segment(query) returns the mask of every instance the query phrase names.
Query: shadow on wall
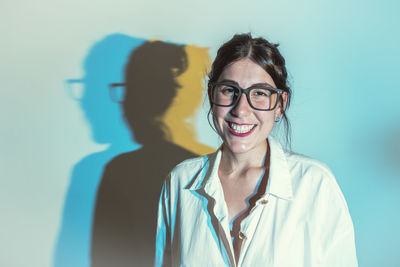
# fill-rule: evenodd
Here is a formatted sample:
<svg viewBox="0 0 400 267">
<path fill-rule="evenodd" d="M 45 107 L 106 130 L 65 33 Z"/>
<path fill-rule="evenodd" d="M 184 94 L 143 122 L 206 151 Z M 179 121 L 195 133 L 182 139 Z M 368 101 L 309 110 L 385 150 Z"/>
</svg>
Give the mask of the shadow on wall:
<svg viewBox="0 0 400 267">
<path fill-rule="evenodd" d="M 383 145 L 385 158 L 384 160 L 393 168 L 391 168 L 394 172 L 397 177 L 400 178 L 400 127 L 400 123 L 397 123 L 389 132 L 382 140 L 384 140 L 384 144 Z"/>
<path fill-rule="evenodd" d="M 101 151 L 88 155 L 82 159 L 74 166 L 65 201 L 59 233 L 55 248 L 53 262 L 55 267 L 88 266 L 90 262 L 89 258 L 92 220 L 97 190 L 105 164 L 118 154 L 138 148 L 138 144 L 132 143 L 130 131 L 124 122 L 121 108 L 111 101 L 108 87 L 109 83 L 122 80 L 123 75 L 121 71 L 131 51 L 144 42 L 145 40 L 118 34 L 114 34 L 107 37 L 95 44 L 90 50 L 83 63 L 85 77 L 80 80 L 68 80 L 71 97 L 77 100 L 85 118 L 91 130 L 93 141 L 99 144 L 110 144 L 107 148 Z"/>
<path fill-rule="evenodd" d="M 81 80 L 69 80 L 74 83 L 79 82 L 84 83 L 84 90 L 80 100 L 81 106 L 91 128 L 94 141 L 100 144 L 110 144 L 108 148 L 85 157 L 74 167 L 64 207 L 62 222 L 54 254 L 54 267 L 73 266 L 151 266 L 153 262 L 153 252 L 155 233 L 157 205 L 162 182 L 170 170 L 179 162 L 190 157 L 211 152 L 213 149 L 197 142 L 194 127 L 194 116 L 202 101 L 204 73 L 209 63 L 208 49 L 179 45 L 158 41 L 148 41 L 119 34 L 112 34 L 96 44 L 91 50 L 85 61 L 85 78 Z M 124 76 L 121 72 L 125 63 L 124 97 L 121 106 L 111 100 L 108 85 L 122 80 Z"/>
</svg>

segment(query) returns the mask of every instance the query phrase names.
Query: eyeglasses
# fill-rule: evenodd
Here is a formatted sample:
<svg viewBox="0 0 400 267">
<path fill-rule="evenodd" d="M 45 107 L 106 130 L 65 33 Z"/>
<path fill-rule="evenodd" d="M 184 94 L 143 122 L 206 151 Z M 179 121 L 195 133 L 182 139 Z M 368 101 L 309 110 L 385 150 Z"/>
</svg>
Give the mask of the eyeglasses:
<svg viewBox="0 0 400 267">
<path fill-rule="evenodd" d="M 218 82 L 212 84 L 211 93 L 211 102 L 216 105 L 226 107 L 235 106 L 238 102 L 243 92 L 246 96 L 249 104 L 254 110 L 269 111 L 275 109 L 284 90 L 266 86 L 259 85 L 255 85 L 248 88 L 244 89 L 237 85 L 232 83 L 226 82 Z"/>
<path fill-rule="evenodd" d="M 88 83 L 86 80 L 82 79 L 69 79 L 65 81 L 66 89 L 67 92 L 71 98 L 78 101 L 82 101 L 85 96 L 85 91 Z M 112 83 L 108 85 L 109 88 L 109 92 L 111 100 L 116 103 L 122 103 L 125 97 L 126 85 L 125 83 Z"/>
</svg>

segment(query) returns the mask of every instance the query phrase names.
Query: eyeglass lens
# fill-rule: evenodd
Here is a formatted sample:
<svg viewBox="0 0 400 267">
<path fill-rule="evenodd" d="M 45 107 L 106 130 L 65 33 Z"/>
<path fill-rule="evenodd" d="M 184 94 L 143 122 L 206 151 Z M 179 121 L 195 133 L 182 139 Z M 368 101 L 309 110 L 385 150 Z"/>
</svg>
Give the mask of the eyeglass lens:
<svg viewBox="0 0 400 267">
<path fill-rule="evenodd" d="M 274 108 L 278 99 L 278 95 L 277 92 L 264 88 L 252 88 L 249 92 L 249 96 L 250 104 L 255 108 L 259 109 L 268 110 Z M 239 89 L 235 87 L 221 84 L 222 85 L 216 85 L 213 91 L 213 101 L 216 105 L 227 106 L 231 106 L 236 100 L 239 95 Z"/>
</svg>

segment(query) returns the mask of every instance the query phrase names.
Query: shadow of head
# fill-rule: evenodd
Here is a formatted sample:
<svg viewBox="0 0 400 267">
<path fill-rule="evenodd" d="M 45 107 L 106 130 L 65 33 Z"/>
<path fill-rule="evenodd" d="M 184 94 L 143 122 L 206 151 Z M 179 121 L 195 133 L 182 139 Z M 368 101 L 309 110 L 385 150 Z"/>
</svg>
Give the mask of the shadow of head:
<svg viewBox="0 0 400 267">
<path fill-rule="evenodd" d="M 135 140 L 144 145 L 168 139 L 168 128 L 163 124 L 162 119 L 163 114 L 167 111 L 176 95 L 180 85 L 175 78 L 183 73 L 187 68 L 187 57 L 183 46 L 159 41 L 151 41 L 145 43 L 133 51 L 125 68 L 125 83 L 126 89 L 123 104 L 123 109 L 125 118 L 132 131 L 135 133 Z"/>
<path fill-rule="evenodd" d="M 126 130 L 121 119 L 122 115 L 121 107 L 117 103 L 113 102 L 110 96 L 109 84 L 121 81 L 123 77 L 123 68 L 130 53 L 134 49 L 144 42 L 144 39 L 129 36 L 121 34 L 112 34 L 101 40 L 91 47 L 83 63 L 84 71 L 84 75 L 83 79 L 79 80 L 82 86 L 82 92 L 73 97 L 78 100 L 86 118 L 91 128 L 94 141 L 101 143 L 113 143 L 119 141 Z"/>
</svg>

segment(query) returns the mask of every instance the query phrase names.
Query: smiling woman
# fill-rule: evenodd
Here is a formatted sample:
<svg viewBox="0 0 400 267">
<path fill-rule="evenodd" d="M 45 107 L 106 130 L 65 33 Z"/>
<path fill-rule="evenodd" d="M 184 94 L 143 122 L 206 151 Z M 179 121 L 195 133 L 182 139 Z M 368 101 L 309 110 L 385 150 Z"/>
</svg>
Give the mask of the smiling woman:
<svg viewBox="0 0 400 267">
<path fill-rule="evenodd" d="M 218 80 L 219 82 L 214 84 L 211 89 L 211 99 L 213 106 L 212 110 L 215 127 L 225 146 L 231 153 L 238 154 L 251 151 L 256 153 L 258 157 L 262 158 L 265 153 L 267 144 L 266 140 L 273 128 L 275 119 L 281 115 L 283 109 L 280 105 L 287 102 L 287 92 L 277 88 L 271 76 L 261 67 L 248 58 L 243 58 L 228 65 L 221 74 Z M 283 102 L 279 104 L 277 100 L 282 92 L 285 92 L 282 96 Z M 243 91 L 247 97 L 241 97 Z M 244 91 L 240 86 L 247 88 Z"/>
<path fill-rule="evenodd" d="M 275 45 L 262 38 L 254 38 L 248 33 L 235 36 L 220 48 L 209 75 L 208 92 L 214 126 L 223 143 L 215 153 L 202 157 L 187 160 L 176 166 L 164 183 L 159 205 L 155 266 L 357 266 L 353 226 L 345 200 L 330 170 L 323 164 L 307 157 L 283 150 L 279 142 L 270 135 L 276 123 L 283 119 L 288 131 L 289 123 L 285 112 L 290 103 L 291 91 L 287 83 L 287 74 L 283 58 Z"/>
</svg>

